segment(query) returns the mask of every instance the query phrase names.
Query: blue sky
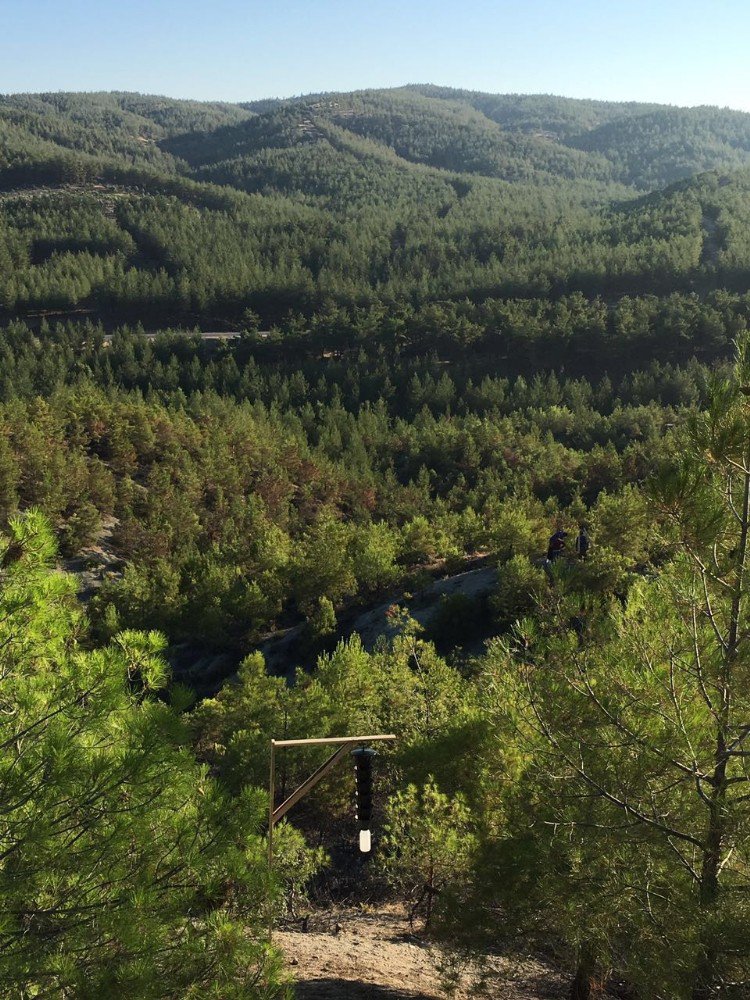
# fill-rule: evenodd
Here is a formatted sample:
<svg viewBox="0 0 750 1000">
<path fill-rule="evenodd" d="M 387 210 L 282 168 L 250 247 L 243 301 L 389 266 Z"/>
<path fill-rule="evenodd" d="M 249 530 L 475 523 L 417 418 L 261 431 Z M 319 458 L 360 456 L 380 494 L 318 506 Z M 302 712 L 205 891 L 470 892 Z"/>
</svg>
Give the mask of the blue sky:
<svg viewBox="0 0 750 1000">
<path fill-rule="evenodd" d="M 278 0 L 266 3 L 249 0 L 0 0 L 0 93 L 53 90 L 132 90 L 201 99 L 250 100 L 262 97 L 426 82 L 497 92 L 553 93 L 576 97 L 661 101 L 676 104 L 719 104 L 750 111 L 750 4 L 745 0 L 597 0 L 464 0 L 400 0 Z"/>
</svg>

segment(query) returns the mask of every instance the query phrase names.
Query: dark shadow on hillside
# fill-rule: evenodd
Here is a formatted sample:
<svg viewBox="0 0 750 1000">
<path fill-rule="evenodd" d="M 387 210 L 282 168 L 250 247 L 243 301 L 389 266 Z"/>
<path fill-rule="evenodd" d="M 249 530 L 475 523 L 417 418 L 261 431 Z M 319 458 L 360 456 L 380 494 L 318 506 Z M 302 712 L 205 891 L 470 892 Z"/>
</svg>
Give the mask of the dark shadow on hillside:
<svg viewBox="0 0 750 1000">
<path fill-rule="evenodd" d="M 432 995 L 408 990 L 404 991 L 388 987 L 373 984 L 354 982 L 348 980 L 331 978 L 302 981 L 295 983 L 295 1000 L 430 1000 Z"/>
<path fill-rule="evenodd" d="M 303 980 L 295 984 L 295 1000 L 432 1000 L 435 994 L 401 990 L 396 988 L 335 978 Z M 564 1000 L 568 995 L 567 982 L 554 975 L 542 972 L 519 978 L 511 978 L 505 983 L 495 983 L 494 1000 L 519 1000 L 532 997 L 536 1000 Z M 631 998 L 632 994 L 617 991 L 605 993 L 603 1000 L 614 1000 L 618 998 Z"/>
</svg>

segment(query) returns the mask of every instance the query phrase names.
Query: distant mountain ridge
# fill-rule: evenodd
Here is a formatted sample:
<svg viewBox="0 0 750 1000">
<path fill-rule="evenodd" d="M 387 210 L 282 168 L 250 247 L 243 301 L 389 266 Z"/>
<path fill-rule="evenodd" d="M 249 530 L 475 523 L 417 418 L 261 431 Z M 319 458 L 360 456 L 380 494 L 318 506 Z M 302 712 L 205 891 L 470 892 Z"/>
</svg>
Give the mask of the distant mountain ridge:
<svg viewBox="0 0 750 1000">
<path fill-rule="evenodd" d="M 496 95 L 418 85 L 239 104 L 188 101 L 131 93 L 0 95 L 0 317 L 85 310 L 108 319 L 235 325 L 250 311 L 269 326 L 292 311 L 307 316 L 332 310 L 527 297 L 542 300 L 576 292 L 588 297 L 703 292 L 723 285 L 743 293 L 750 254 L 743 221 L 750 216 L 750 114 L 722 109 L 585 101 L 541 95 Z"/>
<path fill-rule="evenodd" d="M 135 93 L 27 94 L 0 96 L 0 128 L 80 152 L 128 157 L 133 162 L 147 162 L 169 172 L 206 171 L 206 166 L 297 144 L 290 129 L 307 129 L 307 140 L 320 123 L 328 123 L 393 150 L 403 159 L 437 168 L 525 182 L 537 174 L 624 184 L 642 193 L 710 169 L 740 167 L 750 163 L 750 114 L 718 108 L 678 108 L 666 105 L 583 100 L 543 95 L 491 94 L 426 85 L 411 85 L 392 89 L 323 94 L 241 103 L 183 101 Z M 187 171 L 179 162 L 184 154 L 190 166 Z"/>
<path fill-rule="evenodd" d="M 703 171 L 726 166 L 742 166 L 750 161 L 750 113 L 711 107 L 683 108 L 652 103 L 594 101 L 543 95 L 492 94 L 425 85 L 412 85 L 388 90 L 366 90 L 345 94 L 318 94 L 275 101 L 248 102 L 241 107 L 259 114 L 271 114 L 284 107 L 303 107 L 319 115 L 329 116 L 334 104 L 345 102 L 384 106 L 404 112 L 409 108 L 414 116 L 427 111 L 427 103 L 419 107 L 419 98 L 429 102 L 432 114 L 456 113 L 458 109 L 475 112 L 474 127 L 481 128 L 493 123 L 504 132 L 533 138 L 589 154 L 592 160 L 587 168 L 581 159 L 580 169 L 648 191 Z M 372 122 L 374 137 L 383 139 L 382 129 Z M 368 126 L 360 120 L 359 128 L 368 135 Z M 521 156 L 530 147 L 519 147 Z M 610 165 L 610 172 L 603 166 L 602 159 Z M 637 167 L 640 160 L 645 164 L 644 170 Z"/>
</svg>

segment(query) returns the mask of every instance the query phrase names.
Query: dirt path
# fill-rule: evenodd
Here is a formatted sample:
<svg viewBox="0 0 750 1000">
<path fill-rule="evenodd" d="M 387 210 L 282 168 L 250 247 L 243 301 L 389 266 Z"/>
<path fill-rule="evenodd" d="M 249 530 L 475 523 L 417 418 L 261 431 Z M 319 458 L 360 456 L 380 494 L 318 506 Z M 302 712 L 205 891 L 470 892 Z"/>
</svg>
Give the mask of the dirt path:
<svg viewBox="0 0 750 1000">
<path fill-rule="evenodd" d="M 354 617 L 342 623 L 340 638 L 347 638 L 355 633 L 359 635 L 365 648 L 371 652 L 379 637 L 392 638 L 396 633 L 396 628 L 391 622 L 388 615 L 389 610 L 395 603 L 407 609 L 412 617 L 425 627 L 429 627 L 442 598 L 460 594 L 470 599 L 477 599 L 491 593 L 497 582 L 497 568 L 493 565 L 484 565 L 478 568 L 471 569 L 435 580 L 417 592 L 408 596 L 401 592 L 394 592 L 388 600 L 362 611 Z M 303 626 L 299 625 L 268 637 L 258 648 L 263 654 L 270 673 L 284 675 L 290 668 L 299 664 L 299 655 L 296 647 L 303 632 Z"/>
<path fill-rule="evenodd" d="M 309 932 L 287 931 L 275 934 L 274 941 L 284 952 L 295 978 L 297 1000 L 442 1000 L 450 995 L 442 986 L 440 973 L 441 953 L 410 933 L 408 922 L 401 911 L 392 908 L 376 912 L 350 910 L 311 918 Z M 496 957 L 488 961 L 488 976 L 484 993 L 478 983 L 479 969 L 469 968 L 460 971 L 455 1000 L 470 1000 L 486 997 L 495 1000 L 559 1000 L 566 997 L 569 982 L 563 974 L 534 957 L 525 957 L 513 962 Z"/>
<path fill-rule="evenodd" d="M 61 568 L 66 572 L 74 574 L 78 581 L 78 596 L 83 603 L 87 603 L 103 585 L 105 581 L 118 578 L 122 575 L 124 564 L 112 545 L 112 535 L 118 523 L 117 519 L 111 516 L 105 516 L 94 540 L 83 548 L 74 556 L 62 561 Z"/>
<path fill-rule="evenodd" d="M 407 599 L 402 598 L 396 602 L 407 608 L 412 617 L 425 627 L 429 626 L 440 604 L 441 598 L 456 595 L 460 595 L 473 600 L 491 593 L 497 583 L 498 575 L 496 566 L 488 565 L 480 568 L 469 570 L 437 580 Z M 389 622 L 388 611 L 395 601 L 391 600 L 358 615 L 351 628 L 351 632 L 359 634 L 366 649 L 373 649 L 380 635 L 390 639 L 396 632 L 396 628 Z"/>
</svg>

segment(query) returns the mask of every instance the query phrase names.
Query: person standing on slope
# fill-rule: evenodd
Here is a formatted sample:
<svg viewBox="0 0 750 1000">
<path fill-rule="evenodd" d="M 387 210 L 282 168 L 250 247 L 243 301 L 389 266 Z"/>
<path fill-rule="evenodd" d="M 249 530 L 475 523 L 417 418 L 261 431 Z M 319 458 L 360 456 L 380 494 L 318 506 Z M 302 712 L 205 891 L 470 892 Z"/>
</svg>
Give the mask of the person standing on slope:
<svg viewBox="0 0 750 1000">
<path fill-rule="evenodd" d="M 554 563 L 560 557 L 566 546 L 565 539 L 569 533 L 559 528 L 549 539 L 547 558 L 549 562 Z"/>
<path fill-rule="evenodd" d="M 579 559 L 585 561 L 587 557 L 590 546 L 590 541 L 587 530 L 585 525 L 581 525 L 575 543 L 575 548 L 578 555 Z"/>
</svg>

